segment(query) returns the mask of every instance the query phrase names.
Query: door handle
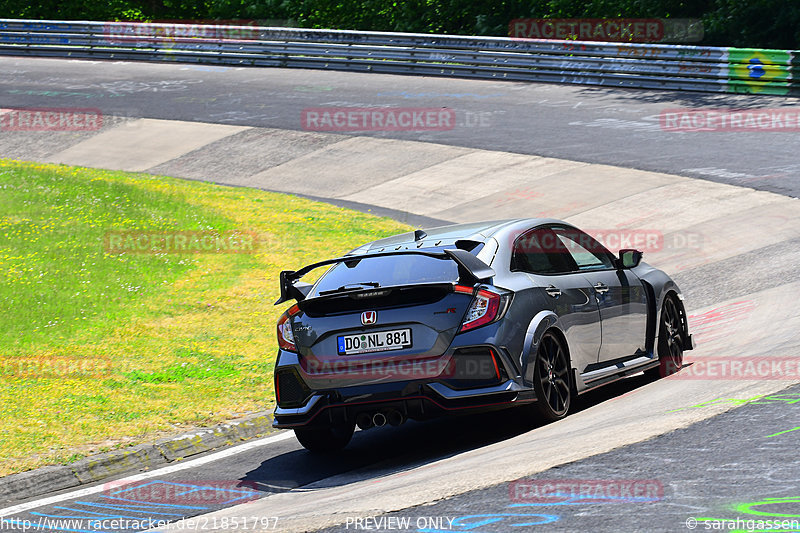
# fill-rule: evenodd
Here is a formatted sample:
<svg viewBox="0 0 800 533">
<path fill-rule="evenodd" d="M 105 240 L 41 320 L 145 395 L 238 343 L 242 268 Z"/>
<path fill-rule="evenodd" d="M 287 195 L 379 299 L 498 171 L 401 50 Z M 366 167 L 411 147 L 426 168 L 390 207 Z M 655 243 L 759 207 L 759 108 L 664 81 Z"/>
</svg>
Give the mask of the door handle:
<svg viewBox="0 0 800 533">
<path fill-rule="evenodd" d="M 594 290 L 599 294 L 604 294 L 609 291 L 609 287 L 601 282 L 598 282 L 598 283 L 594 285 Z"/>
<path fill-rule="evenodd" d="M 558 298 L 561 294 L 561 290 L 553 285 L 550 285 L 545 289 L 548 295 L 554 298 Z"/>
</svg>

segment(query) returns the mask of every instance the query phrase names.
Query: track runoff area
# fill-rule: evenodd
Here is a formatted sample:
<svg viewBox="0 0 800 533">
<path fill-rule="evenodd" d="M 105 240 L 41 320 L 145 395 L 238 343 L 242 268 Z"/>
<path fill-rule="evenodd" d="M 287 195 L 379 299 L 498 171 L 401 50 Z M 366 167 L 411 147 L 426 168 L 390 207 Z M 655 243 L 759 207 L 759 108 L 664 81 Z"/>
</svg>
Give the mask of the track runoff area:
<svg viewBox="0 0 800 533">
<path fill-rule="evenodd" d="M 457 222 L 484 217 L 486 204 L 506 216 L 551 216 L 603 232 L 657 230 L 663 236 L 661 249 L 647 250 L 646 260 L 674 275 L 685 293 L 698 348 L 688 355 L 687 373 L 653 383 L 634 378 L 582 398 L 580 410 L 558 423 L 524 429 L 501 417 L 406 425 L 390 431 L 358 432 L 349 450 L 335 460 L 314 458 L 300 449 L 288 434 L 231 448 L 231 455 L 213 455 L 135 477 L 3 508 L 3 530 L 42 528 L 45 517 L 50 530 L 76 530 L 60 520 L 116 519 L 149 521 L 94 523 L 116 530 L 152 529 L 300 531 L 353 529 L 435 531 L 502 531 L 510 528 L 619 529 L 677 531 L 714 525 L 742 527 L 731 520 L 792 519 L 797 513 L 797 474 L 786 454 L 799 433 L 791 418 L 798 392 L 786 360 L 797 354 L 798 315 L 789 295 L 796 294 L 797 201 L 789 196 L 741 187 L 721 169 L 711 181 L 678 175 L 685 169 L 672 161 L 672 173 L 633 169 L 572 159 L 501 151 L 492 145 L 515 131 L 493 113 L 491 126 L 467 126 L 464 106 L 454 106 L 457 126 L 436 138 L 433 132 L 396 132 L 399 138 L 280 128 L 279 137 L 303 148 L 293 151 L 280 144 L 282 157 L 272 159 L 266 169 L 226 161 L 227 171 L 186 177 L 314 195 L 338 203 L 386 210 L 400 218 L 414 216 Z M 339 101 L 368 108 L 377 102 L 403 106 L 411 93 L 456 103 L 495 100 L 493 110 L 515 109 L 514 98 L 531 100 L 525 91 L 547 91 L 537 110 L 569 109 L 572 119 L 594 121 L 596 133 L 608 130 L 596 98 L 566 87 L 341 75 L 322 72 L 287 72 L 292 94 L 304 96 L 294 120 L 300 121 L 302 109 L 331 105 L 330 91 L 307 89 L 332 87 Z M 110 124 L 68 142 L 41 140 L 39 158 L 95 166 L 101 156 L 96 147 L 138 136 L 155 140 L 148 149 L 134 147 L 127 160 L 99 161 L 108 167 L 173 170 L 188 157 L 204 162 L 257 136 L 277 135 L 264 124 L 218 122 L 195 111 L 187 120 L 139 119 L 134 112 L 123 124 Z M 252 78 L 235 89 L 243 100 L 258 87 L 283 91 L 272 70 L 200 71 L 173 65 L 123 65 L 149 87 L 183 87 L 173 91 L 121 91 L 112 78 L 120 65 L 92 69 L 93 80 L 76 81 L 85 63 L 45 60 L 58 68 L 49 75 L 74 80 L 57 83 L 94 85 L 80 89 L 133 107 L 205 97 L 227 74 Z M 3 108 L 67 97 L 36 94 L 40 60 L 15 60 L 18 80 L 4 97 Z M 599 97 L 607 109 L 639 109 L 628 91 L 607 91 Z M 669 132 L 639 127 L 612 135 L 633 145 L 645 139 L 656 141 Z M 633 153 L 621 143 L 603 147 L 602 157 L 638 167 Z M 195 131 L 194 140 L 180 147 L 160 142 L 180 131 Z M 767 141 L 753 133 L 723 133 L 760 147 Z M 6 134 L 4 150 L 20 154 L 26 144 Z M 557 113 L 544 113 L 556 136 L 565 125 Z M 664 107 L 673 106 L 681 95 L 658 94 Z M 778 359 L 779 371 L 758 365 L 766 358 Z M 749 484 L 756 472 L 766 473 L 768 483 Z M 698 144 L 692 133 L 679 142 Z M 751 525 L 778 530 L 776 523 Z M 780 179 L 763 189 L 780 189 Z M 163 84 L 180 78 L 199 81 Z M 250 120 L 257 113 L 244 103 Z"/>
</svg>

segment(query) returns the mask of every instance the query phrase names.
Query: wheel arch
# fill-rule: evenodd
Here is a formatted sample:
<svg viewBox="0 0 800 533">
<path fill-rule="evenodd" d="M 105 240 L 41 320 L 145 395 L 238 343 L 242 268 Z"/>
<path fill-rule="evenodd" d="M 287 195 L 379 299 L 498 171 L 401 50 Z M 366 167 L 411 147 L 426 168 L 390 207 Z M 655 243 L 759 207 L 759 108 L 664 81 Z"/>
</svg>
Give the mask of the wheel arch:
<svg viewBox="0 0 800 533">
<path fill-rule="evenodd" d="M 575 384 L 570 351 L 566 336 L 561 328 L 558 316 L 552 310 L 544 310 L 536 314 L 528 326 L 523 347 L 523 351 L 520 358 L 524 386 L 533 386 L 533 376 L 534 368 L 532 360 L 537 352 L 542 339 L 547 332 L 551 332 L 557 337 L 566 353 L 570 370 L 570 385 L 574 390 Z"/>
<path fill-rule="evenodd" d="M 653 348 L 655 349 L 658 345 L 658 339 L 662 317 L 663 307 L 667 299 L 670 298 L 674 301 L 678 310 L 685 334 L 689 335 L 688 319 L 688 315 L 686 311 L 680 291 L 676 284 L 672 283 L 672 286 L 664 288 L 658 300 L 656 311 L 654 329 L 655 327 Z M 655 350 L 653 353 L 657 353 Z"/>
<path fill-rule="evenodd" d="M 666 273 L 647 264 L 643 263 L 634 269 L 634 273 L 638 276 L 647 291 L 648 301 L 648 313 L 646 347 L 653 355 L 657 355 L 658 335 L 664 301 L 668 296 L 672 296 L 678 305 L 679 311 L 684 322 L 684 330 L 689 334 L 688 317 L 683 302 L 682 293 L 676 282 Z"/>
<path fill-rule="evenodd" d="M 578 372 L 577 368 L 573 367 L 569 344 L 563 331 L 557 327 L 552 327 L 543 333 L 553 332 L 558 339 L 559 339 L 566 354 L 569 371 L 569 385 L 572 392 L 573 396 L 577 396 L 578 393 L 577 388 L 577 376 Z"/>
<path fill-rule="evenodd" d="M 656 350 L 658 339 L 659 329 L 664 302 L 671 296 L 677 304 L 683 318 L 685 331 L 688 331 L 688 324 L 686 318 L 686 313 L 678 286 L 673 282 L 667 286 L 662 287 L 658 294 L 652 284 L 648 281 L 642 280 L 647 296 L 648 313 L 646 329 L 646 348 L 649 353 L 656 355 Z"/>
</svg>

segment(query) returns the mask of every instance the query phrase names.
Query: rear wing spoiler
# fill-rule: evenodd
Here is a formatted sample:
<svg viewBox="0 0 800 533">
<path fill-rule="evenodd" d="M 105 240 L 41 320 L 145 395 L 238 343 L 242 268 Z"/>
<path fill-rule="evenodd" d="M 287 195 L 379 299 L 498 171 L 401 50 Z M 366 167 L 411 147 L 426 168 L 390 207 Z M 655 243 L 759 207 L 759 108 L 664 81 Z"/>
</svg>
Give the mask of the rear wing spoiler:
<svg viewBox="0 0 800 533">
<path fill-rule="evenodd" d="M 459 282 L 472 283 L 483 281 L 495 276 L 495 271 L 474 255 L 466 250 L 456 249 L 445 249 L 440 252 L 436 252 L 417 250 L 410 250 L 347 256 L 322 261 L 308 265 L 296 271 L 282 271 L 279 276 L 280 290 L 280 298 L 274 303 L 277 305 L 293 299 L 299 302 L 305 299 L 312 285 L 304 283 L 299 286 L 295 283 L 311 271 L 324 266 L 337 264 L 342 262 L 357 261 L 378 257 L 412 254 L 422 255 L 442 259 L 450 258 L 458 265 Z"/>
</svg>

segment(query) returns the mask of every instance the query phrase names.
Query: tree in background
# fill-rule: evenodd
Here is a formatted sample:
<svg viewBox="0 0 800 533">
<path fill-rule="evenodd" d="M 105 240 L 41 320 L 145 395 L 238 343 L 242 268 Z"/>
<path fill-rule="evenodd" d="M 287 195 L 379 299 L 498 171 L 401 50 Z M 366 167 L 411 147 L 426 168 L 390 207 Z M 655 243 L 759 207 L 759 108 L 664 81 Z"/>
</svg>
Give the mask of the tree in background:
<svg viewBox="0 0 800 533">
<path fill-rule="evenodd" d="M 715 0 L 713 8 L 703 18 L 708 43 L 722 45 L 744 47 L 754 47 L 784 49 L 800 49 L 800 2 L 789 0 Z"/>
<path fill-rule="evenodd" d="M 236 20 L 291 20 L 300 27 L 499 36 L 507 35 L 509 21 L 516 18 L 701 18 L 705 27 L 704 45 L 792 49 L 800 48 L 800 0 L 494 0 L 206 0 L 202 2 L 187 0 L 111 0 L 106 3 L 82 0 L 0 0 L 0 18 L 15 18 L 85 20 Z"/>
</svg>

